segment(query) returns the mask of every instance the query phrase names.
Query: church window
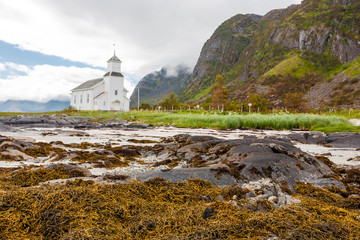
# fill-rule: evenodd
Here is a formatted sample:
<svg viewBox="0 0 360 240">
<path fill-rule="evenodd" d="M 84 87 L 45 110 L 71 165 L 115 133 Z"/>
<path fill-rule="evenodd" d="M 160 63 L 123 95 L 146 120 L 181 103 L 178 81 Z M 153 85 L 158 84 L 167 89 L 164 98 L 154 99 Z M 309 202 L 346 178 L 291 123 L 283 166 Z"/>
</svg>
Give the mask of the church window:
<svg viewBox="0 0 360 240">
<path fill-rule="evenodd" d="M 105 107 L 106 103 L 104 100 L 104 105 Z"/>
<path fill-rule="evenodd" d="M 82 99 L 83 95 L 81 93 L 80 98 L 80 103 L 82 103 Z"/>
<path fill-rule="evenodd" d="M 74 105 L 76 102 L 76 95 L 74 95 L 74 100 L 73 98 Z"/>
<path fill-rule="evenodd" d="M 87 94 L 87 103 L 89 103 L 90 96 L 91 95 Z"/>
<path fill-rule="evenodd" d="M 118 90 L 115 90 L 115 95 L 118 95 Z"/>
</svg>

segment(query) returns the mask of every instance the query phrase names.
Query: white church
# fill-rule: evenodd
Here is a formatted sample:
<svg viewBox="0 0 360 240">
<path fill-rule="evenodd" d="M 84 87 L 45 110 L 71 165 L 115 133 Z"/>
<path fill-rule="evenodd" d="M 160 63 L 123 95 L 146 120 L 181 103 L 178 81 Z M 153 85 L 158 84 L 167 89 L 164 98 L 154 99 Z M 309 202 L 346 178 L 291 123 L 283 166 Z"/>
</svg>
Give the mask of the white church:
<svg viewBox="0 0 360 240">
<path fill-rule="evenodd" d="M 114 51 L 114 56 L 110 58 L 107 62 L 107 73 L 103 77 L 87 81 L 83 83 L 75 88 L 71 90 L 71 101 L 70 105 L 78 110 L 92 110 L 115 111 L 129 111 L 129 104 L 130 100 L 126 96 L 128 92 L 124 87 L 124 77 L 121 72 L 121 60 L 116 56 Z"/>
</svg>

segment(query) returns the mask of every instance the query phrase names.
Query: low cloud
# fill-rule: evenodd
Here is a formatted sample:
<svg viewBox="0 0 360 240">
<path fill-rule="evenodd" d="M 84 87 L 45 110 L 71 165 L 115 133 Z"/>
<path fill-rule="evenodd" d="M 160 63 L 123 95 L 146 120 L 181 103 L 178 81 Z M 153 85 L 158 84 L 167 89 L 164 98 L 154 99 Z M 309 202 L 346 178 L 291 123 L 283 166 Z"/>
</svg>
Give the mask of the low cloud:
<svg viewBox="0 0 360 240">
<path fill-rule="evenodd" d="M 40 102 L 46 102 L 50 100 L 69 100 L 70 90 L 74 88 L 85 81 L 103 76 L 105 72 L 101 70 L 89 68 L 65 67 L 61 66 L 37 65 L 32 68 L 22 68 L 24 72 L 26 69 L 26 75 L 11 75 L 5 79 L 0 79 L 0 101 L 5 101 L 9 99 L 16 100 L 30 100 Z M 21 69 L 18 64 L 10 63 L 5 64 L 1 63 L 0 66 L 10 66 L 16 69 Z M 133 86 L 129 81 L 125 80 L 125 86 L 128 90 L 132 90 Z"/>
<path fill-rule="evenodd" d="M 182 65 L 174 66 L 168 66 L 164 67 L 166 71 L 166 76 L 169 77 L 174 77 L 178 76 L 180 71 L 185 71 L 190 73 L 192 69 L 187 66 L 183 64 Z"/>
</svg>

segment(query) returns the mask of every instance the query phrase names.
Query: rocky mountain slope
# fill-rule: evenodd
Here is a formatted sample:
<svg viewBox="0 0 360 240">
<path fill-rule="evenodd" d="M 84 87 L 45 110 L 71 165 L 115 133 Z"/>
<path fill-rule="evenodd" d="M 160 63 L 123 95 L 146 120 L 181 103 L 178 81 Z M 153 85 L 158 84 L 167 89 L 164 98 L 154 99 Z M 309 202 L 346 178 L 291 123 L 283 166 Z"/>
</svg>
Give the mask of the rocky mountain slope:
<svg viewBox="0 0 360 240">
<path fill-rule="evenodd" d="M 216 74 L 222 74 L 227 84 L 230 100 L 241 101 L 246 101 L 251 95 L 258 94 L 269 100 L 271 106 L 282 107 L 298 102 L 307 102 L 307 105 L 313 108 L 336 107 L 357 107 L 360 103 L 360 80 L 360 58 L 360 2 L 356 0 L 305 0 L 300 4 L 291 6 L 286 9 L 274 10 L 262 17 L 255 15 L 236 15 L 219 26 L 210 39 L 206 42 L 187 86 L 180 95 L 180 99 L 186 102 L 201 102 L 210 93 L 215 81 Z"/>
<path fill-rule="evenodd" d="M 138 101 L 138 89 L 140 89 L 140 104 L 145 102 L 151 105 L 157 104 L 161 101 L 166 97 L 168 97 L 171 92 L 177 94 L 182 91 L 185 87 L 191 75 L 190 71 L 187 67 L 179 65 L 173 69 L 169 68 L 162 68 L 160 71 L 156 71 L 147 75 L 139 81 L 132 94 L 130 98 L 131 102 L 129 103 L 131 108 L 137 107 Z"/>
</svg>

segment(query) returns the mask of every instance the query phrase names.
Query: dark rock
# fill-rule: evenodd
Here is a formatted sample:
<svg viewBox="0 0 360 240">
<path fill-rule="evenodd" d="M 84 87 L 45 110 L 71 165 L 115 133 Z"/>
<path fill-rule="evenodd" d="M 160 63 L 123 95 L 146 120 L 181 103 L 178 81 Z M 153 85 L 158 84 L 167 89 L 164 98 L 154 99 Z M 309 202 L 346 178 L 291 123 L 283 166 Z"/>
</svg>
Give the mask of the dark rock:
<svg viewBox="0 0 360 240">
<path fill-rule="evenodd" d="M 307 132 L 303 133 L 297 133 L 289 134 L 287 137 L 294 141 L 311 144 L 325 143 L 325 137 L 324 133 L 320 132 Z"/>
<path fill-rule="evenodd" d="M 218 138 L 211 136 L 189 136 L 187 140 L 187 142 L 195 142 L 193 143 L 200 142 L 206 142 L 214 140 L 219 140 Z"/>
<path fill-rule="evenodd" d="M 234 177 L 228 174 L 223 174 L 220 179 L 216 178 L 214 172 L 209 170 L 208 166 L 203 168 L 177 168 L 170 171 L 164 172 L 160 171 L 142 172 L 134 174 L 134 178 L 137 178 L 138 180 L 145 181 L 149 180 L 153 178 L 159 177 L 169 181 L 178 182 L 183 182 L 188 179 L 192 179 L 196 178 L 205 180 L 213 183 L 219 186 L 231 186 L 238 182 Z"/>
<path fill-rule="evenodd" d="M 147 124 L 131 124 L 127 125 L 127 128 L 134 128 L 145 129 L 150 127 L 153 125 Z"/>
<path fill-rule="evenodd" d="M 339 133 L 331 133 L 327 134 L 325 139 L 327 144 L 333 146 L 333 147 L 346 148 L 359 148 L 360 146 L 360 134 L 358 133 L 353 133 L 341 132 Z"/>
<path fill-rule="evenodd" d="M 290 192 L 294 192 L 294 186 L 297 181 L 304 182 L 308 182 L 322 186 L 330 186 L 334 185 L 344 189 L 342 183 L 334 179 L 327 178 L 323 178 L 324 175 L 329 175 L 333 174 L 330 168 L 321 161 L 293 146 L 290 141 L 286 140 L 247 138 L 244 139 L 228 140 L 216 140 L 202 141 L 178 147 L 174 146 L 169 152 L 163 151 L 161 159 L 180 159 L 188 163 L 188 169 L 174 169 L 168 172 L 155 175 L 170 180 L 183 181 L 189 177 L 196 177 L 210 181 L 214 183 L 224 185 L 231 184 L 234 180 L 229 179 L 230 175 L 239 182 L 257 181 L 264 178 L 268 178 L 278 182 L 285 182 L 288 187 Z M 318 133 L 301 134 L 302 139 L 314 142 L 323 139 L 323 135 Z M 186 135 L 176 136 L 177 141 L 187 142 L 192 138 Z M 170 153 L 172 156 L 165 156 Z"/>
</svg>

